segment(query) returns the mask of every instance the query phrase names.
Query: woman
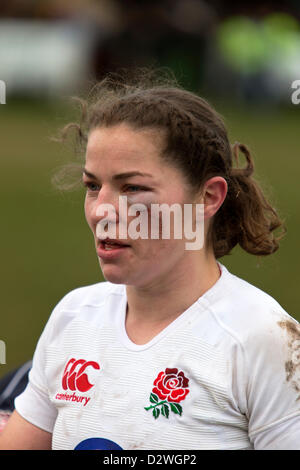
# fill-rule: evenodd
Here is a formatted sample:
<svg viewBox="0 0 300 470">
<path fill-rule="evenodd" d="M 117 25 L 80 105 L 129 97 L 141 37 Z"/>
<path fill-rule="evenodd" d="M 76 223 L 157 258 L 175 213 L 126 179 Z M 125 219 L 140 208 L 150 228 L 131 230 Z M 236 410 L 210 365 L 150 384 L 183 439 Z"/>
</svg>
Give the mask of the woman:
<svg viewBox="0 0 300 470">
<path fill-rule="evenodd" d="M 222 119 L 205 100 L 174 85 L 119 85 L 108 79 L 100 83 L 98 99 L 86 110 L 86 125 L 75 125 L 79 137 L 87 144 L 83 180 L 86 187 L 85 214 L 93 235 L 100 266 L 106 281 L 74 290 L 66 295 L 55 308 L 37 345 L 27 388 L 15 401 L 16 409 L 0 438 L 1 448 L 70 449 L 300 449 L 299 370 L 297 356 L 299 325 L 272 297 L 232 274 L 217 259 L 229 253 L 238 244 L 250 254 L 269 255 L 278 249 L 278 240 L 272 232 L 283 224 L 252 177 L 253 163 L 248 149 L 240 144 L 230 145 Z M 175 236 L 175 223 L 167 238 L 163 236 L 163 215 L 159 214 L 159 237 L 131 237 L 129 227 L 143 213 L 143 224 L 153 222 L 152 209 L 157 204 L 170 208 L 177 203 L 183 210 L 192 205 L 192 221 L 204 235 L 203 247 L 188 250 L 186 232 L 180 237 Z M 238 161 L 239 150 L 247 159 L 247 168 L 233 168 L 232 156 Z M 200 222 L 197 218 L 198 207 L 204 208 Z M 126 195 L 127 213 L 120 210 Z M 114 236 L 103 227 L 117 229 Z M 136 203 L 141 211 L 129 212 Z"/>
</svg>

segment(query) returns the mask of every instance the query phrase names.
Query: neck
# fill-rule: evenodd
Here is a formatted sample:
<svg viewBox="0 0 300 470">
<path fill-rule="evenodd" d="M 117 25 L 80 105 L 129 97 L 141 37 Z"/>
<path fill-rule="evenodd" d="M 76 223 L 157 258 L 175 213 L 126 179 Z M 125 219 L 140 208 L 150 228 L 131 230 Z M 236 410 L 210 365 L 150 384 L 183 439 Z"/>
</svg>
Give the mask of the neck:
<svg viewBox="0 0 300 470">
<path fill-rule="evenodd" d="M 181 269 L 174 269 L 167 276 L 164 272 L 164 277 L 146 286 L 139 287 L 128 285 L 126 288 L 128 305 L 127 306 L 126 327 L 128 335 L 133 339 L 133 335 L 128 330 L 135 331 L 144 329 L 149 331 L 149 336 L 153 336 L 153 331 L 159 331 L 170 323 L 186 310 L 201 296 L 215 284 L 220 276 L 220 270 L 215 258 L 213 255 L 202 256 L 202 259 L 195 255 L 191 256 L 187 263 L 181 266 Z"/>
</svg>

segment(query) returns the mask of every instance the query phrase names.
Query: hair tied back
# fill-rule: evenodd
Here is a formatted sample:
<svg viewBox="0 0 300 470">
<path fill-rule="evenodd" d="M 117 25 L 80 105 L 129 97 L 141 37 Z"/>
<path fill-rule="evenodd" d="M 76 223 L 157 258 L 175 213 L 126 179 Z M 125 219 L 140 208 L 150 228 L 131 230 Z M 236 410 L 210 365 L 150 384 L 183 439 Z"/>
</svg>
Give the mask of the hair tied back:
<svg viewBox="0 0 300 470">
<path fill-rule="evenodd" d="M 236 168 L 232 168 L 232 176 L 243 176 L 247 177 L 251 176 L 254 171 L 254 165 L 252 157 L 250 152 L 247 146 L 241 143 L 237 142 L 235 142 L 232 146 L 232 150 L 234 158 L 236 162 Z M 247 161 L 247 167 L 242 169 L 239 168 L 239 152 L 243 153 Z"/>
</svg>

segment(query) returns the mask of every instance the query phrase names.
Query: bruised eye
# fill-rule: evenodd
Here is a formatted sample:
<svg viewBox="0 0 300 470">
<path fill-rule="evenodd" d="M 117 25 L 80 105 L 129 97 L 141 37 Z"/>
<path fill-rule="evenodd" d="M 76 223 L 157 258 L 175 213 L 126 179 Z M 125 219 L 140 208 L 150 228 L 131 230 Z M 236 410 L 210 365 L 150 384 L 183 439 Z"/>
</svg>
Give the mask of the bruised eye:
<svg viewBox="0 0 300 470">
<path fill-rule="evenodd" d="M 124 188 L 125 191 L 130 192 L 146 191 L 149 189 L 147 188 L 142 186 L 134 185 L 126 185 Z"/>
</svg>

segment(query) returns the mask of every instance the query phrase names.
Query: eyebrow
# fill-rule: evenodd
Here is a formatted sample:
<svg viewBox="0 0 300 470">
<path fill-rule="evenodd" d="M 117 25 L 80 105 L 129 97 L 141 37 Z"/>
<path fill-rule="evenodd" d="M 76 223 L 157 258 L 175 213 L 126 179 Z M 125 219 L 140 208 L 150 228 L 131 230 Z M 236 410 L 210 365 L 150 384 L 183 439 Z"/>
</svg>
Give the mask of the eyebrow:
<svg viewBox="0 0 300 470">
<path fill-rule="evenodd" d="M 136 176 L 149 177 L 154 177 L 150 174 L 146 173 L 142 173 L 138 171 L 133 171 L 129 172 L 126 172 L 117 174 L 113 176 L 113 180 L 119 180 L 128 178 Z M 91 178 L 97 179 L 97 177 L 93 174 L 88 171 L 84 168 L 83 171 L 83 173 L 87 176 Z"/>
</svg>

